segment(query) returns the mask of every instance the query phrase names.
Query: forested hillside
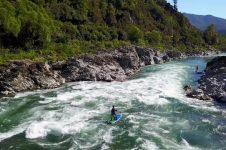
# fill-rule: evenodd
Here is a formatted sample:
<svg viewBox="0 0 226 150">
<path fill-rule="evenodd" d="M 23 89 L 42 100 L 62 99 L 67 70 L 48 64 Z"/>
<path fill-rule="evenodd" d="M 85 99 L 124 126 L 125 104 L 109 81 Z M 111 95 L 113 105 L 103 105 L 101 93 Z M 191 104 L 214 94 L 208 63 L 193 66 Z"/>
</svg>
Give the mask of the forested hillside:
<svg viewBox="0 0 226 150">
<path fill-rule="evenodd" d="M 24 58 L 44 60 L 49 59 L 51 60 L 64 59 L 73 55 L 90 52 L 94 52 L 99 49 L 106 49 L 129 44 L 133 44 L 163 48 L 170 48 L 174 47 L 178 49 L 192 49 L 206 45 L 202 33 L 192 26 L 186 18 L 182 14 L 177 12 L 171 5 L 164 0 L 73 0 L 75 1 L 67 0 L 0 0 L 0 53 L 1 51 L 0 59 L 1 61 L 9 59 L 24 59 Z"/>
</svg>

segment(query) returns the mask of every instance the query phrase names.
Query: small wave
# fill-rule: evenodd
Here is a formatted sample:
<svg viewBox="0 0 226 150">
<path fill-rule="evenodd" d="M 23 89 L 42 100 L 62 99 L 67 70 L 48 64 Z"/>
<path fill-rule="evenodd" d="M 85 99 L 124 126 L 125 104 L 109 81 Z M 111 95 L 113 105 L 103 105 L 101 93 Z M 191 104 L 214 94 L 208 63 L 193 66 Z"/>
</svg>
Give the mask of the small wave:
<svg viewBox="0 0 226 150">
<path fill-rule="evenodd" d="M 158 150 L 159 149 L 158 146 L 154 143 L 150 141 L 146 140 L 145 140 L 142 145 L 141 147 L 146 150 Z"/>
<path fill-rule="evenodd" d="M 26 130 L 26 138 L 33 139 L 39 138 L 43 138 L 47 136 L 47 135 L 51 133 L 51 134 L 58 135 L 64 134 L 62 130 L 62 126 L 61 126 L 55 122 L 50 122 L 45 121 L 41 122 L 33 122 Z"/>
</svg>

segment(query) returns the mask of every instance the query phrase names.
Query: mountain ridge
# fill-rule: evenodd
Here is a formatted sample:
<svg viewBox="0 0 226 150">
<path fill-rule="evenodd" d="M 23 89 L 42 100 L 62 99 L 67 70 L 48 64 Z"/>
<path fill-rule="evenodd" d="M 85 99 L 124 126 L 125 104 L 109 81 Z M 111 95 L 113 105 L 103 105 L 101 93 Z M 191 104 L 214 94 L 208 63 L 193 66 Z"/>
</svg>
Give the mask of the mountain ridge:
<svg viewBox="0 0 226 150">
<path fill-rule="evenodd" d="M 192 25 L 193 25 L 202 31 L 204 31 L 207 27 L 208 26 L 212 24 L 214 24 L 219 34 L 224 35 L 226 34 L 226 19 L 219 17 L 218 17 L 211 15 L 200 15 L 185 13 L 183 13 L 189 20 Z"/>
</svg>

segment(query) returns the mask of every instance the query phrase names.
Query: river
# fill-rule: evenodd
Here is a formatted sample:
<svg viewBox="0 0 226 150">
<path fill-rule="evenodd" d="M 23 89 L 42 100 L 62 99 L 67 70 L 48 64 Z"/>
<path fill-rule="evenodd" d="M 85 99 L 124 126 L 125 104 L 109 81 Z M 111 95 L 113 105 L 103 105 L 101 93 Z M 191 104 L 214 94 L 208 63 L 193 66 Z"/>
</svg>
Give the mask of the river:
<svg viewBox="0 0 226 150">
<path fill-rule="evenodd" d="M 108 149 L 115 150 L 138 150 L 142 149 L 153 150 L 176 150 L 180 149 L 193 150 L 205 149 L 206 150 L 224 149 L 226 144 L 226 107 L 215 103 L 202 101 L 185 97 L 183 87 L 186 84 L 197 85 L 197 79 L 200 77 L 194 73 L 195 66 L 198 64 L 200 69 L 204 69 L 208 58 L 190 58 L 179 61 L 174 61 L 160 65 L 153 65 L 144 67 L 141 72 L 124 82 L 113 82 L 109 83 L 101 82 L 83 82 L 69 83 L 57 89 L 19 93 L 14 98 L 0 98 L 0 150 L 6 150 L 10 149 L 29 150 L 67 150 L 75 150 L 79 149 L 92 150 Z M 104 122 L 110 117 L 110 109 L 114 104 L 119 112 L 123 114 L 123 119 L 113 125 L 108 125 Z"/>
</svg>

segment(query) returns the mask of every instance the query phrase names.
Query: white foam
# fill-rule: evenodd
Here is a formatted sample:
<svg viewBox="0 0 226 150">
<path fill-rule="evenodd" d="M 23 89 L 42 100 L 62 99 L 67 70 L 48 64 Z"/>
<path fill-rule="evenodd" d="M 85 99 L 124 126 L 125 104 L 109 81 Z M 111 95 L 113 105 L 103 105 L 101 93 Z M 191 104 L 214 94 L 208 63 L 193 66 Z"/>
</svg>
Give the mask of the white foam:
<svg viewBox="0 0 226 150">
<path fill-rule="evenodd" d="M 206 123 L 210 123 L 212 122 L 208 119 L 202 119 L 202 122 Z"/>
<path fill-rule="evenodd" d="M 66 92 L 58 94 L 56 99 L 62 101 L 67 101 L 75 97 L 77 94 L 73 92 Z"/>
<path fill-rule="evenodd" d="M 112 135 L 113 130 L 117 129 L 114 127 L 113 127 L 111 128 L 107 131 L 105 133 L 103 136 L 103 140 L 107 143 L 109 144 L 112 143 L 113 136 Z"/>
<path fill-rule="evenodd" d="M 52 102 L 56 99 L 52 98 L 46 98 L 45 100 L 41 101 L 38 102 L 41 104 L 47 104 Z"/>
<path fill-rule="evenodd" d="M 26 138 L 33 139 L 38 138 L 42 138 L 47 136 L 50 132 L 54 134 L 55 135 L 64 134 L 62 130 L 62 127 L 58 124 L 56 123 L 58 122 L 51 122 L 43 121 L 41 122 L 34 122 L 27 128 L 26 133 Z"/>
<path fill-rule="evenodd" d="M 146 150 L 158 150 L 159 149 L 158 146 L 154 143 L 150 141 L 146 140 L 145 140 L 142 145 L 141 147 Z"/>
<path fill-rule="evenodd" d="M 31 116 L 26 120 L 30 121 L 28 125 L 20 124 L 17 128 L 9 130 L 9 132 L 0 134 L 0 141 L 25 131 L 26 138 L 33 139 L 40 138 L 44 138 L 50 134 L 53 134 L 57 136 L 67 134 L 74 135 L 84 133 L 92 133 L 89 141 L 85 144 L 73 139 L 76 145 L 80 148 L 85 148 L 87 149 L 103 142 L 101 149 L 110 149 L 109 145 L 113 143 L 114 136 L 113 132 L 121 130 L 116 126 L 110 126 L 104 125 L 99 129 L 100 124 L 104 122 L 106 115 L 103 118 L 103 114 L 110 113 L 110 107 L 115 104 L 121 106 L 120 111 L 134 107 L 134 103 L 141 103 L 147 105 L 155 105 L 158 107 L 172 103 L 172 101 L 167 97 L 179 99 L 180 101 L 198 109 L 213 111 L 217 110 L 215 106 L 211 106 L 206 103 L 204 105 L 190 99 L 185 98 L 182 87 L 183 87 L 182 82 L 186 72 L 185 73 L 186 67 L 172 64 L 166 64 L 166 66 L 159 66 L 160 71 L 148 73 L 146 78 L 130 80 L 123 82 L 113 82 L 109 83 L 97 82 L 83 82 L 71 83 L 56 90 L 57 96 L 55 97 L 47 97 L 43 92 L 39 92 L 42 99 L 38 102 L 45 105 L 36 106 L 28 111 Z M 169 119 L 158 115 L 141 112 L 132 113 L 123 119 L 133 125 L 128 129 L 129 137 L 136 137 L 136 130 L 141 130 L 145 135 L 159 139 L 166 149 L 195 149 L 184 139 L 179 143 L 168 134 L 172 131 L 163 128 L 162 125 L 170 127 L 175 126 L 182 129 L 188 129 L 192 127 L 188 121 L 182 119 L 177 122 L 173 122 Z M 141 142 L 143 149 L 158 149 L 158 146 L 150 139 L 137 138 L 137 142 Z M 30 94 L 39 93 L 37 92 L 30 93 L 18 94 L 15 98 L 25 97 Z M 147 121 L 143 124 L 142 124 L 143 120 Z M 90 130 L 96 132 L 95 135 Z M 204 122 L 209 122 L 205 120 L 201 120 Z M 123 134 L 124 130 L 119 133 Z M 222 127 L 218 129 L 223 129 Z"/>
<path fill-rule="evenodd" d="M 104 144 L 103 144 L 101 148 L 101 150 L 109 150 L 110 148 L 108 145 Z"/>
</svg>

